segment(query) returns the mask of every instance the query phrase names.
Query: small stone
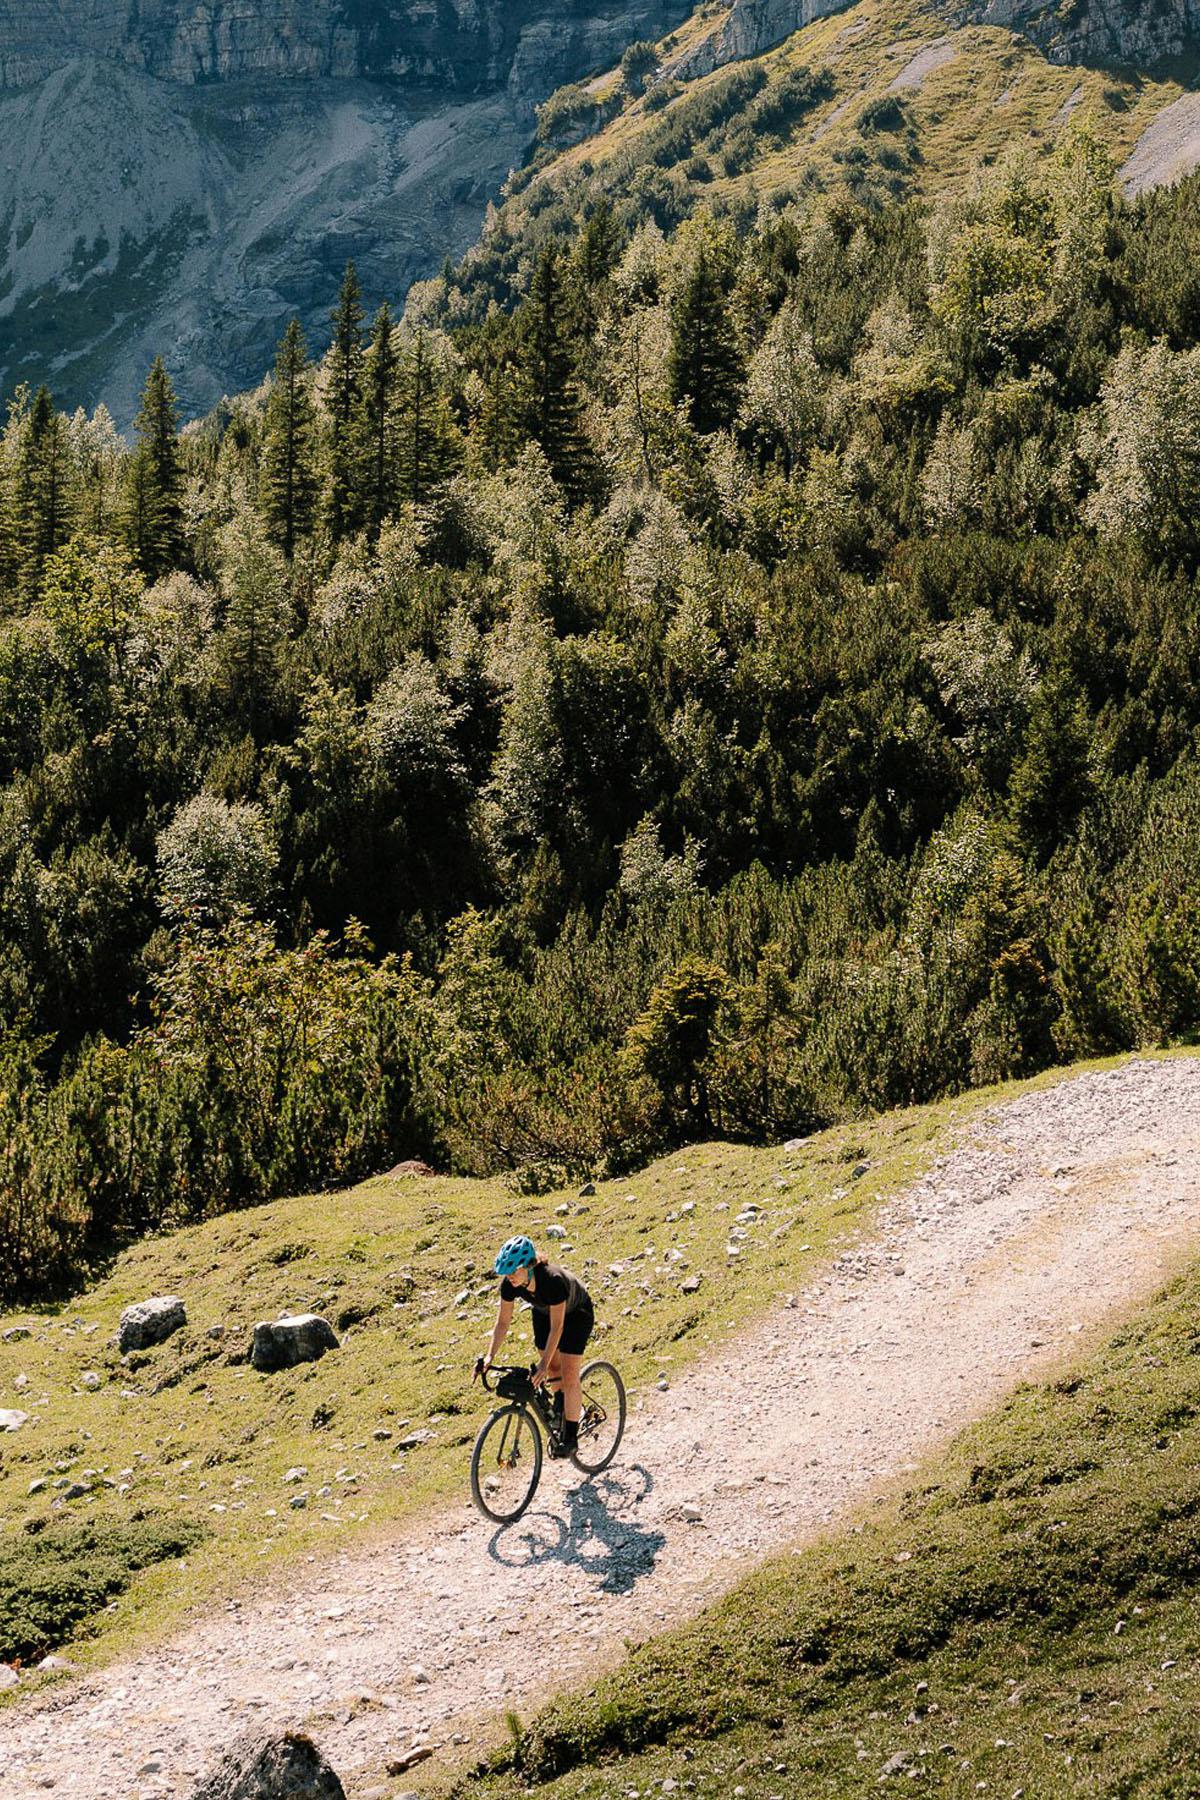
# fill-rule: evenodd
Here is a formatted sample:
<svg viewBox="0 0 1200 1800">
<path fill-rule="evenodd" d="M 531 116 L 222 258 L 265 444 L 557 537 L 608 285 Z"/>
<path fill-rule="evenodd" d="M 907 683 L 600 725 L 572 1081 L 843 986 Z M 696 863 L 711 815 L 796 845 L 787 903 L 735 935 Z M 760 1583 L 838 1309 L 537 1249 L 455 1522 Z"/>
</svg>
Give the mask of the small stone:
<svg viewBox="0 0 1200 1800">
<path fill-rule="evenodd" d="M 10 1665 L 0 1663 L 0 1692 L 18 1685 L 20 1678 L 19 1672 Z"/>
<path fill-rule="evenodd" d="M 909 1761 L 907 1753 L 897 1752 L 884 1763 L 881 1770 L 881 1776 L 887 1778 L 901 1773 L 907 1768 Z"/>
<path fill-rule="evenodd" d="M 386 1442 L 391 1438 L 392 1434 L 389 1428 L 376 1428 L 372 1435 L 375 1442 Z"/>
<path fill-rule="evenodd" d="M 681 1516 L 684 1521 L 690 1523 L 700 1523 L 703 1519 L 703 1513 L 699 1506 L 689 1502 L 681 1507 Z"/>
<path fill-rule="evenodd" d="M 301 1492 L 291 1497 L 289 1504 L 291 1509 L 296 1510 L 302 1510 L 306 1508 L 308 1504 L 308 1494 Z"/>
<path fill-rule="evenodd" d="M 254 1327 L 249 1353 L 249 1360 L 253 1368 L 262 1373 L 273 1372 L 317 1360 L 330 1350 L 339 1349 L 339 1341 L 328 1321 L 316 1314 L 310 1313 L 284 1317 L 272 1322 L 259 1321 Z"/>
<path fill-rule="evenodd" d="M 422 1444 L 433 1440 L 436 1434 L 426 1429 L 420 1429 L 409 1434 L 399 1440 L 396 1447 L 401 1450 L 406 1451 L 417 1447 Z"/>
<path fill-rule="evenodd" d="M 870 1163 L 866 1161 L 856 1163 L 852 1170 L 852 1179 L 859 1180 L 863 1178 L 870 1170 Z"/>
<path fill-rule="evenodd" d="M 226 1329 L 224 1325 L 220 1323 L 215 1323 L 207 1329 L 206 1336 L 212 1340 L 218 1340 L 224 1337 Z"/>
<path fill-rule="evenodd" d="M 702 1283 L 703 1277 L 699 1275 L 694 1275 L 685 1279 L 681 1284 L 681 1291 L 686 1294 L 693 1294 L 699 1291 Z"/>
<path fill-rule="evenodd" d="M 26 1412 L 14 1409 L 0 1409 L 0 1431 L 7 1432 L 15 1432 L 19 1430 L 27 1423 L 29 1416 Z"/>
<path fill-rule="evenodd" d="M 427 1670 L 420 1664 L 411 1666 L 410 1673 L 413 1682 L 418 1685 L 425 1685 L 429 1683 L 430 1677 Z"/>
<path fill-rule="evenodd" d="M 297 1466 L 288 1469 L 283 1478 L 285 1484 L 298 1483 L 307 1477 L 308 1471 L 306 1467 Z"/>
<path fill-rule="evenodd" d="M 13 1342 L 27 1339 L 32 1336 L 31 1328 L 25 1325 L 17 1325 L 4 1330 L 2 1337 L 3 1342 Z"/>
<path fill-rule="evenodd" d="M 570 1206 L 568 1202 L 563 1202 L 555 1208 L 556 1216 L 561 1217 L 567 1216 L 570 1211 Z"/>
<path fill-rule="evenodd" d="M 78 1482 L 68 1484 L 63 1493 L 64 1500 L 71 1501 L 85 1497 L 89 1494 L 90 1490 L 88 1486 Z"/>
<path fill-rule="evenodd" d="M 83 1373 L 81 1377 L 82 1386 L 89 1391 L 94 1391 L 100 1388 L 102 1384 L 102 1378 L 98 1371 L 90 1370 Z"/>
<path fill-rule="evenodd" d="M 563 1226 L 555 1224 L 550 1224 L 545 1229 L 545 1237 L 556 1240 L 566 1239 L 566 1230 Z"/>
<path fill-rule="evenodd" d="M 788 1140 L 784 1143 L 783 1148 L 785 1152 L 793 1152 L 801 1150 L 809 1143 L 810 1139 L 806 1137 L 797 1137 Z"/>
<path fill-rule="evenodd" d="M 403 1773 L 432 1756 L 434 1748 L 429 1744 L 417 1742 L 405 1751 L 391 1758 L 386 1765 L 388 1774 L 394 1776 Z"/>
<path fill-rule="evenodd" d="M 583 1184 L 578 1191 L 581 1197 L 590 1197 L 594 1196 L 596 1192 L 596 1188 L 594 1182 L 588 1181 Z"/>
<path fill-rule="evenodd" d="M 182 1300 L 176 1296 L 158 1296 L 128 1307 L 121 1313 L 118 1344 L 121 1355 L 144 1349 L 164 1341 L 187 1324 L 186 1310 Z"/>
<path fill-rule="evenodd" d="M 47 1480 L 44 1478 L 37 1478 L 30 1483 L 27 1491 L 30 1496 L 45 1490 L 47 1486 Z"/>
</svg>

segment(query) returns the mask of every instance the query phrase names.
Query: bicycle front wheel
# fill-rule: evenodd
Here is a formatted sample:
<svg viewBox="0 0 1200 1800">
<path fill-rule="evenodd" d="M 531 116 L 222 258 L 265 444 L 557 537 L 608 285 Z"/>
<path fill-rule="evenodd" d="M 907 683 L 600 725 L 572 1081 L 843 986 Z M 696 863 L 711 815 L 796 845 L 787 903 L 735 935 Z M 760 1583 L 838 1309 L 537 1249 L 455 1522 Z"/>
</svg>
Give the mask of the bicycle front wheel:
<svg viewBox="0 0 1200 1800">
<path fill-rule="evenodd" d="M 512 1404 L 493 1413 L 480 1430 L 472 1454 L 470 1475 L 472 1495 L 476 1507 L 488 1519 L 499 1524 L 511 1523 L 520 1517 L 532 1501 L 541 1473 L 543 1454 L 541 1435 L 524 1405 Z"/>
<path fill-rule="evenodd" d="M 615 1456 L 624 1432 L 627 1408 L 625 1391 L 621 1377 L 614 1366 L 604 1361 L 596 1361 L 584 1366 L 581 1377 L 583 1403 L 577 1447 L 572 1457 L 575 1466 L 587 1475 L 596 1475 L 606 1469 Z"/>
</svg>

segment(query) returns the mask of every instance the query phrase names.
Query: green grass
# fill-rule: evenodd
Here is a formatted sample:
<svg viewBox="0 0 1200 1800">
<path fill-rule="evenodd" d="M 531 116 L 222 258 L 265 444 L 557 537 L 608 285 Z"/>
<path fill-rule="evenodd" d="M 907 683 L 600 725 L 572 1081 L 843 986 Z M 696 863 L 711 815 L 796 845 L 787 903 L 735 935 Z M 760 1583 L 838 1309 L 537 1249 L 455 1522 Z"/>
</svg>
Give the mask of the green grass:
<svg viewBox="0 0 1200 1800">
<path fill-rule="evenodd" d="M 0 1538 L 64 1525 L 106 1528 L 150 1518 L 204 1532 L 185 1558 L 160 1561 L 105 1597 L 102 1609 L 74 1615 L 73 1659 L 96 1662 L 169 1629 L 184 1611 L 287 1563 L 338 1549 L 465 1491 L 468 1449 L 487 1404 L 468 1376 L 495 1313 L 491 1253 L 510 1230 L 562 1223 L 570 1235 L 552 1249 L 585 1276 L 598 1302 L 598 1347 L 618 1360 L 633 1388 L 683 1364 L 824 1264 L 839 1245 L 869 1225 L 878 1199 L 906 1183 L 995 1092 L 827 1131 L 796 1152 L 709 1144 L 672 1156 L 591 1195 L 517 1199 L 498 1181 L 381 1178 L 350 1191 L 283 1201 L 144 1242 L 122 1255 L 109 1277 L 62 1308 L 0 1317 L 0 1331 L 24 1324 L 32 1335 L 0 1342 L 0 1405 L 25 1410 L 31 1422 L 0 1441 Z M 263 1377 L 241 1361 L 255 1320 L 312 1307 L 336 1324 L 343 1346 L 316 1365 Z M 189 1326 L 161 1347 L 121 1360 L 113 1339 L 121 1312 L 132 1300 L 178 1292 L 188 1305 Z M 730 1220 L 749 1199 L 765 1205 L 765 1222 L 745 1244 L 736 1282 L 727 1279 Z M 514 1359 L 532 1351 L 526 1327 L 509 1339 Z M 397 1442 L 418 1429 L 435 1435 L 406 1452 Z M 700 1293 L 684 1294 L 683 1279 L 701 1274 Z M 289 1505 L 298 1492 L 309 1496 L 304 1511 Z"/>
<path fill-rule="evenodd" d="M 924 1469 L 910 1488 L 874 1504 L 849 1529 L 817 1546 L 775 1561 L 688 1627 L 648 1643 L 590 1693 L 553 1704 L 492 1767 L 458 1783 L 459 1800 L 504 1800 L 532 1792 L 544 1800 L 650 1795 L 671 1779 L 681 1792 L 837 1799 L 899 1784 L 904 1792 L 1016 1796 L 1097 1795 L 1182 1800 L 1200 1791 L 1200 1270 L 1192 1270 L 1099 1352 L 1051 1382 L 1027 1386 Z"/>
</svg>

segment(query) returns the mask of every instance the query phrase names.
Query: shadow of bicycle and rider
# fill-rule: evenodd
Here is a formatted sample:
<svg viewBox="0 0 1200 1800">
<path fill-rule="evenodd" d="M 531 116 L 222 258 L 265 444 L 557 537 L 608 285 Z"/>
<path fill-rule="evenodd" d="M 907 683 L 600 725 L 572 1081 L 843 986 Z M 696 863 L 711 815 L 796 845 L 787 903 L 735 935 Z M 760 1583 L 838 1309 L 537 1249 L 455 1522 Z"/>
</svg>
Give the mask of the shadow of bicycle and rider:
<svg viewBox="0 0 1200 1800">
<path fill-rule="evenodd" d="M 653 1570 L 666 1539 L 663 1532 L 643 1527 L 629 1515 L 649 1497 L 654 1480 L 642 1465 L 633 1465 L 594 1478 L 564 1492 L 565 1517 L 541 1511 L 525 1515 L 519 1522 L 498 1529 L 489 1543 L 489 1555 L 504 1567 L 529 1569 L 552 1563 L 579 1568 L 594 1579 L 599 1593 L 626 1595 Z"/>
</svg>

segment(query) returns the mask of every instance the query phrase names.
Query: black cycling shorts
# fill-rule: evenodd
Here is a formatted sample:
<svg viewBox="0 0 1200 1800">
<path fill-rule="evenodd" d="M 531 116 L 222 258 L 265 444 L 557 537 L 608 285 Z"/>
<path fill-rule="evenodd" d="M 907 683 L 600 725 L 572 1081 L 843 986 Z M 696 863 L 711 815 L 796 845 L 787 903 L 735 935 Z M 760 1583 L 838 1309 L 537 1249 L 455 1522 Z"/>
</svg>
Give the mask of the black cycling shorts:
<svg viewBox="0 0 1200 1800">
<path fill-rule="evenodd" d="M 595 1324 L 594 1311 L 590 1305 L 576 1307 L 566 1314 L 562 1334 L 558 1348 L 561 1353 L 577 1356 L 583 1355 Z M 540 1351 L 544 1349 L 550 1335 L 551 1323 L 549 1311 L 533 1308 L 533 1327 L 535 1344 Z"/>
</svg>

